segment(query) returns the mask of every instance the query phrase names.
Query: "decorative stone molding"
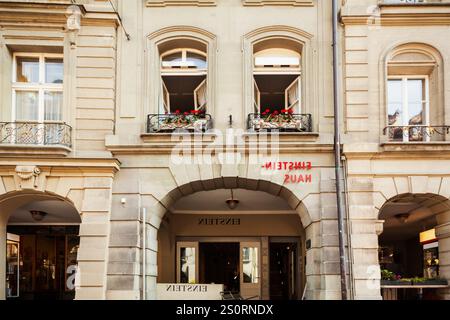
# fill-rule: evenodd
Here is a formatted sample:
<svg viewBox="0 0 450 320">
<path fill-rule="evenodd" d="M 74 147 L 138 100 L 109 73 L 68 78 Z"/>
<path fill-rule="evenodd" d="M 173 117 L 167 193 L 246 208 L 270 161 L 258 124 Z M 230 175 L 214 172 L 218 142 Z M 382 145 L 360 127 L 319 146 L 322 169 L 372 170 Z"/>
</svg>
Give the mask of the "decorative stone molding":
<svg viewBox="0 0 450 320">
<path fill-rule="evenodd" d="M 146 5 L 149 7 L 156 7 L 175 6 L 216 6 L 216 1 L 214 0 L 147 0 Z"/>
<path fill-rule="evenodd" d="M 15 169 L 16 174 L 19 179 L 19 185 L 21 189 L 36 189 L 38 186 L 38 178 L 41 173 L 41 170 L 36 166 L 17 166 Z"/>
<path fill-rule="evenodd" d="M 268 5 L 279 6 L 314 6 L 314 4 L 312 0 L 243 0 L 243 5 L 246 6 L 264 6 Z"/>
</svg>

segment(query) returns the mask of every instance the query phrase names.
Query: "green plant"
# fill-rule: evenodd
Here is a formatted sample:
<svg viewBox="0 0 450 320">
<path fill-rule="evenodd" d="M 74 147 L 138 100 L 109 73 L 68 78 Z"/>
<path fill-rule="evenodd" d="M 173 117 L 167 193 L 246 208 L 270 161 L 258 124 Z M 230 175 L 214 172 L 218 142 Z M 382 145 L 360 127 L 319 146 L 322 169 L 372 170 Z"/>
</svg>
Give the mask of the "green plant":
<svg viewBox="0 0 450 320">
<path fill-rule="evenodd" d="M 389 270 L 384 269 L 382 270 L 381 271 L 381 280 L 396 280 L 397 278 L 394 272 L 389 271 Z"/>
</svg>

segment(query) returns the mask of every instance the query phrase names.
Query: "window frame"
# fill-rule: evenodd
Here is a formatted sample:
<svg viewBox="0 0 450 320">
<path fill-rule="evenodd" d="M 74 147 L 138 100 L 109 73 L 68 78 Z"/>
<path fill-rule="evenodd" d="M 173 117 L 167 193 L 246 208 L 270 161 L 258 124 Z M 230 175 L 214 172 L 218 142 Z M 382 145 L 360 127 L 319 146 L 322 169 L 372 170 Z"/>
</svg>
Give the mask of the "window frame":
<svg viewBox="0 0 450 320">
<path fill-rule="evenodd" d="M 13 55 L 13 63 L 11 84 L 12 98 L 12 104 L 11 121 L 14 122 L 41 123 L 64 123 L 63 116 L 64 105 L 61 105 L 60 116 L 60 120 L 45 120 L 45 92 L 61 92 L 64 100 L 64 54 L 45 53 L 25 52 L 15 52 Z M 23 119 L 17 120 L 16 109 L 16 99 L 17 91 L 30 91 L 38 93 L 38 120 L 33 120 L 29 119 L 25 120 Z M 39 82 L 37 83 L 17 82 L 17 58 L 21 57 L 38 58 L 39 60 Z M 63 82 L 58 84 L 45 82 L 46 71 L 45 68 L 45 58 L 58 59 L 63 59 Z"/>
<path fill-rule="evenodd" d="M 173 76 L 194 75 L 207 75 L 208 71 L 208 54 L 200 50 L 189 48 L 174 48 L 176 49 L 169 50 L 161 54 L 160 55 L 160 72 L 161 76 Z M 181 52 L 182 62 L 187 62 L 187 53 L 189 52 L 200 55 L 204 57 L 206 62 L 206 68 L 183 68 L 163 67 L 163 61 L 164 57 L 178 52 Z"/>
<path fill-rule="evenodd" d="M 284 67 L 280 66 L 270 67 L 257 67 L 255 62 L 258 52 L 254 52 L 255 43 L 253 43 L 252 48 L 252 75 L 253 83 L 257 85 L 255 76 L 264 75 L 293 75 L 297 76 L 296 80 L 289 85 L 286 89 L 290 88 L 295 81 L 299 78 L 299 91 L 298 106 L 294 113 L 304 113 L 303 90 L 304 82 L 302 69 L 303 65 L 303 61 L 302 52 L 298 53 L 294 50 L 289 50 L 298 54 L 299 58 L 299 63 L 298 67 Z M 252 100 L 254 102 L 256 100 L 254 88 L 251 92 Z M 259 101 L 259 113 L 262 113 L 262 108 L 259 95 L 258 99 Z M 287 97 L 285 92 L 285 102 Z M 276 47 L 269 49 L 277 49 Z M 254 108 L 255 109 L 255 104 L 253 103 Z M 273 39 L 277 39 L 275 36 Z"/>
<path fill-rule="evenodd" d="M 424 89 L 424 97 L 422 97 L 422 104 L 425 109 L 425 114 L 423 127 L 430 127 L 430 91 L 429 76 L 427 75 L 419 74 L 415 75 L 412 74 L 408 75 L 391 75 L 387 77 L 386 88 L 387 88 L 386 101 L 386 118 L 387 128 L 396 126 L 389 126 L 389 81 L 394 80 L 401 80 L 402 90 L 401 97 L 402 95 L 402 127 L 410 127 L 409 123 L 405 123 L 407 121 L 403 115 L 407 113 L 409 118 L 408 88 L 408 81 L 417 80 L 422 80 L 425 86 Z M 403 143 L 410 143 L 409 129 L 403 136 Z M 431 140 L 429 135 L 425 135 L 423 142 L 428 142 Z"/>
</svg>

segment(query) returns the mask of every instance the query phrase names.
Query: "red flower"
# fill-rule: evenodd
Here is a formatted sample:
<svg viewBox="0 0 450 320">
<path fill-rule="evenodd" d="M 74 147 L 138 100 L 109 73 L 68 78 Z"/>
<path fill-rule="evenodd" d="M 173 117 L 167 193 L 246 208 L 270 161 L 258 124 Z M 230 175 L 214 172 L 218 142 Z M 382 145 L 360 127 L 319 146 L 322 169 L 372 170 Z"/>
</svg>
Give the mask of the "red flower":
<svg viewBox="0 0 450 320">
<path fill-rule="evenodd" d="M 293 109 L 289 109 L 288 112 L 288 113 L 292 115 L 293 113 L 294 115 L 294 110 Z"/>
<path fill-rule="evenodd" d="M 262 115 L 265 116 L 267 115 L 267 112 L 263 112 Z"/>
<path fill-rule="evenodd" d="M 283 113 L 287 113 L 287 110 L 286 109 L 282 109 L 281 112 L 281 113 L 285 114 Z"/>
<path fill-rule="evenodd" d="M 270 113 L 270 109 L 266 109 L 265 112 L 266 113 Z"/>
<path fill-rule="evenodd" d="M 278 115 L 280 113 L 278 111 L 274 111 L 273 114 L 274 115 Z"/>
<path fill-rule="evenodd" d="M 178 115 L 182 112 L 181 111 L 177 109 L 175 112 L 176 115 Z"/>
<path fill-rule="evenodd" d="M 189 115 L 189 112 L 184 112 L 185 117 L 186 116 Z"/>
</svg>

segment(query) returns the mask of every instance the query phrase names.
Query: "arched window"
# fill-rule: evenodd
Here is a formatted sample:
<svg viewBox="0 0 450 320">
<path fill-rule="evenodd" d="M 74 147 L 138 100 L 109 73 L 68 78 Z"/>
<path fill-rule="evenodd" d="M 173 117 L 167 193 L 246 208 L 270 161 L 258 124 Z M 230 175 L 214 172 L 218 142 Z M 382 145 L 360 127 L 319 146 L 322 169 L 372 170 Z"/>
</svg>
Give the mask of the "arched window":
<svg viewBox="0 0 450 320">
<path fill-rule="evenodd" d="M 206 45 L 197 41 L 185 39 L 167 41 L 160 45 L 159 49 L 161 62 L 160 66 L 161 80 L 161 95 L 159 113 L 190 113 L 194 112 L 201 113 L 206 113 L 207 105 L 207 75 L 208 69 Z"/>
<path fill-rule="evenodd" d="M 445 130 L 442 126 L 444 119 L 443 108 L 439 91 L 440 81 L 440 55 L 435 49 L 423 44 L 407 44 L 395 48 L 387 58 L 387 90 L 386 94 L 387 114 L 387 131 L 390 141 L 405 142 L 423 142 L 443 139 Z"/>
<path fill-rule="evenodd" d="M 301 56 L 302 48 L 301 44 L 292 40 L 280 38 L 271 38 L 255 43 L 253 47 L 253 79 L 254 89 L 253 93 L 254 111 L 257 114 L 276 113 L 289 112 L 295 114 L 301 113 L 302 109 L 301 88 L 301 77 L 302 73 L 301 64 Z"/>
</svg>

